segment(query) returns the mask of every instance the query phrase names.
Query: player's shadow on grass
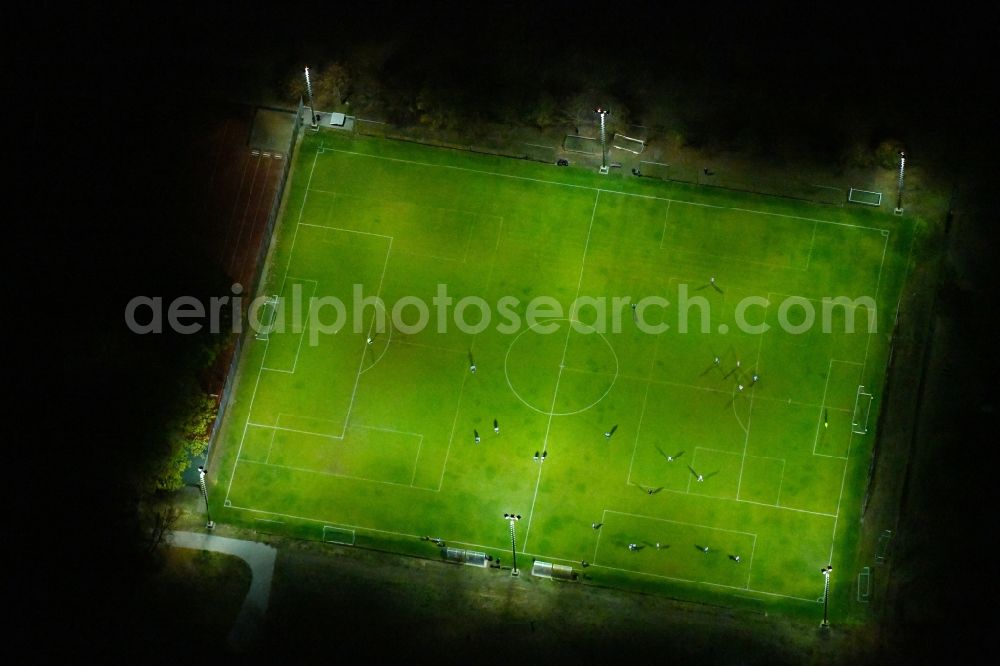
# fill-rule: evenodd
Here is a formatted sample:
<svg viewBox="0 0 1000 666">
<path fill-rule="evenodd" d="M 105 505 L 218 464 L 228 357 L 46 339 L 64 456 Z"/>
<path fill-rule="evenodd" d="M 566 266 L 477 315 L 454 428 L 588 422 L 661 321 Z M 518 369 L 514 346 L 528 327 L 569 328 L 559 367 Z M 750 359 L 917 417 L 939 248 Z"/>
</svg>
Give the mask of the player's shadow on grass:
<svg viewBox="0 0 1000 666">
<path fill-rule="evenodd" d="M 708 374 L 714 370 L 718 370 L 721 374 L 723 372 L 719 364 L 716 364 L 714 361 L 702 371 L 699 376 L 702 377 Z"/>
<path fill-rule="evenodd" d="M 695 478 L 697 482 L 703 482 L 709 478 L 719 473 L 718 469 L 708 474 L 702 475 L 696 472 L 696 470 L 690 465 L 688 465 L 688 469 Z"/>
<path fill-rule="evenodd" d="M 684 454 L 683 450 L 677 453 L 670 455 L 666 453 L 658 446 L 654 445 L 654 447 L 661 456 L 668 462 L 672 462 L 680 457 Z"/>
<path fill-rule="evenodd" d="M 710 288 L 714 289 L 718 293 L 723 294 L 723 290 L 716 285 L 714 279 L 713 279 L 708 282 L 696 288 L 692 291 L 701 291 Z"/>
</svg>

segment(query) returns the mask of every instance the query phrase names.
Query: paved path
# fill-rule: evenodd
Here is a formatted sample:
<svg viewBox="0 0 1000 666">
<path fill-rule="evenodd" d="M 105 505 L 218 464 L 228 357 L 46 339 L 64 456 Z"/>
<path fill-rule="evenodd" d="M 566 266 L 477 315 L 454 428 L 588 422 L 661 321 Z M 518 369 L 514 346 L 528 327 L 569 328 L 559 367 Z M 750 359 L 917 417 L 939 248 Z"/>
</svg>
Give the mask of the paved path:
<svg viewBox="0 0 1000 666">
<path fill-rule="evenodd" d="M 252 578 L 249 590 L 228 638 L 229 643 L 237 649 L 249 646 L 256 634 L 256 630 L 268 607 L 277 549 L 260 543 L 192 532 L 174 532 L 167 541 L 171 546 L 224 553 L 241 558 L 250 566 Z"/>
</svg>

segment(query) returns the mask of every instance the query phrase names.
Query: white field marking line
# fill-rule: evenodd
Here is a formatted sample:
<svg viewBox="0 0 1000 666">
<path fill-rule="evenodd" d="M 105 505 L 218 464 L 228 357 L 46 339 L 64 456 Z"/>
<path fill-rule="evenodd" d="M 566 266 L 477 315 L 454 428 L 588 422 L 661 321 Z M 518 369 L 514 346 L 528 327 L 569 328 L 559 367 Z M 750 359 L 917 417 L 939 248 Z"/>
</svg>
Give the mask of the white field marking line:
<svg viewBox="0 0 1000 666">
<path fill-rule="evenodd" d="M 779 481 L 779 485 L 775 505 L 780 507 L 780 495 L 783 484 L 785 468 L 785 461 L 786 460 L 782 459 L 782 467 L 781 476 Z"/>
<path fill-rule="evenodd" d="M 591 409 L 604 400 L 614 387 L 619 375 L 617 371 L 620 366 L 620 361 L 613 347 L 608 343 L 608 347 L 616 362 L 616 373 L 591 372 L 587 370 L 568 367 L 564 365 L 563 370 L 568 373 L 591 374 L 597 376 L 612 377 L 612 382 L 601 396 L 591 404 L 585 406 L 572 412 L 565 412 L 555 413 L 543 411 L 529 404 L 520 395 L 516 395 L 526 406 L 543 415 L 550 416 L 558 416 L 563 417 L 576 415 Z M 575 319 L 571 320 L 567 319 L 571 328 L 574 323 L 583 323 Z M 606 343 L 608 341 L 603 334 L 597 333 Z M 509 375 L 507 375 L 505 366 L 505 375 L 507 379 L 508 385 L 510 385 Z M 506 355 L 509 356 L 510 346 Z"/>
<path fill-rule="evenodd" d="M 604 400 L 613 388 L 619 376 L 620 361 L 614 349 L 601 332 L 596 333 L 607 345 L 616 362 L 616 373 L 607 373 L 573 368 L 566 366 L 562 368 L 567 372 L 573 372 L 613 378 L 611 383 L 602 395 L 592 403 L 574 411 L 555 413 L 540 409 L 526 400 L 515 388 L 510 378 L 508 367 L 510 354 L 519 338 L 523 335 L 543 325 L 541 323 L 536 323 L 520 332 L 508 346 L 505 354 L 504 363 L 505 378 L 509 388 L 517 399 L 528 408 L 544 416 L 573 416 L 589 410 Z M 550 321 L 567 321 L 571 327 L 576 323 L 583 323 L 576 319 L 563 318 Z"/>
<path fill-rule="evenodd" d="M 461 263 L 467 263 L 469 250 L 471 246 L 473 232 L 478 222 L 478 215 L 473 213 L 472 216 L 472 221 L 469 225 L 468 235 L 467 236 L 465 246 L 461 260 Z"/>
<path fill-rule="evenodd" d="M 855 435 L 852 431 L 848 443 L 848 451 L 845 461 L 841 484 L 840 495 L 838 499 L 836 515 L 833 528 L 829 561 L 832 562 L 841 505 L 845 489 L 848 466 L 848 462 L 853 440 Z M 873 297 L 877 302 L 878 293 L 880 286 L 889 239 L 889 234 L 887 229 L 883 235 L 885 239 L 882 257 L 876 283 L 875 293 Z M 861 376 L 864 377 L 864 373 L 867 366 L 867 362 L 870 349 L 870 345 L 873 335 L 869 334 L 866 343 L 864 359 L 863 358 Z"/>
<path fill-rule="evenodd" d="M 424 435 L 420 433 L 405 431 L 382 427 L 372 426 L 361 424 L 352 424 L 348 429 L 363 429 L 386 432 L 414 437 L 418 439 L 418 445 L 416 451 L 416 457 L 410 483 L 411 487 L 416 474 L 416 459 L 418 459 L 422 446 Z M 276 422 L 275 426 L 270 426 L 272 433 L 272 443 L 273 445 L 274 434 L 279 430 L 314 436 L 328 439 L 339 440 L 345 439 L 345 435 L 339 437 L 325 434 L 307 431 L 278 427 Z M 269 428 L 269 426 L 253 423 L 255 427 Z M 270 450 L 267 459 L 261 464 L 270 464 L 269 461 Z M 356 478 L 360 479 L 362 477 L 348 477 L 345 475 L 335 475 L 347 478 Z M 312 470 L 321 473 L 325 473 L 317 470 Z M 280 422 L 281 413 L 278 418 Z"/>
<path fill-rule="evenodd" d="M 414 342 L 407 340 L 397 339 L 393 344 L 415 347 L 448 353 L 459 354 L 466 354 L 465 350 L 455 349 L 451 349 L 443 347 Z"/>
<path fill-rule="evenodd" d="M 747 456 L 751 458 L 756 458 L 774 460 L 784 461 L 786 459 L 772 456 L 767 456 L 751 454 Z"/>
<path fill-rule="evenodd" d="M 248 422 L 250 426 L 266 429 L 277 430 L 318 437 L 326 439 L 343 440 L 345 436 L 331 435 L 317 432 L 265 424 L 253 422 Z M 410 436 L 422 439 L 423 435 L 419 433 L 363 424 L 352 424 L 346 429 L 363 429 L 379 431 Z M 279 420 L 281 415 L 288 416 L 315 419 L 315 417 L 310 417 L 284 413 L 286 414 L 279 414 Z M 319 419 L 333 423 L 337 422 L 330 419 Z"/>
<path fill-rule="evenodd" d="M 331 435 L 317 432 L 291 428 L 253 422 L 248 421 L 248 425 L 255 427 L 299 434 L 318 437 L 326 439 L 337 440 L 343 440 L 345 435 Z"/>
<path fill-rule="evenodd" d="M 296 372 L 298 360 L 299 360 L 303 341 L 306 337 L 308 333 L 310 324 L 313 304 L 313 298 L 318 290 L 318 281 L 314 281 L 314 285 L 310 297 L 308 310 L 306 314 L 306 322 L 299 334 L 299 343 L 297 346 L 296 352 L 291 371 L 292 375 Z"/>
<path fill-rule="evenodd" d="M 297 238 L 299 226 L 303 224 L 302 219 L 308 197 L 309 186 L 313 178 L 316 164 L 319 154 L 319 150 L 314 156 L 314 160 L 310 172 L 299 213 L 293 232 L 293 236 L 288 255 L 284 274 L 281 281 L 281 287 L 279 293 L 284 293 L 284 289 L 288 279 Z M 320 151 L 322 150 L 322 142 L 321 144 Z"/>
<path fill-rule="evenodd" d="M 759 503 L 765 506 L 772 506 L 776 508 L 787 508 L 780 505 L 780 495 L 785 469 L 786 459 L 769 456 L 748 455 L 749 458 L 756 458 L 774 460 L 780 461 L 782 464 L 782 468 L 776 500 L 774 504 L 769 504 Z M 749 501 L 747 500 L 737 500 L 740 501 Z"/>
<path fill-rule="evenodd" d="M 772 301 L 771 297 L 781 296 L 791 298 L 797 298 L 820 304 L 822 309 L 824 301 L 831 297 L 813 298 L 805 297 L 800 295 L 786 294 L 781 292 L 767 291 L 767 300 Z M 863 308 L 866 310 L 870 310 L 866 305 L 853 303 L 848 305 L 846 304 L 834 303 L 831 301 L 833 307 L 841 307 L 846 311 L 847 309 L 856 310 Z M 877 316 L 878 305 L 876 301 L 876 314 Z M 846 363 L 852 361 L 840 361 Z M 865 321 L 867 324 L 867 317 Z M 859 362 L 853 362 L 859 364 Z"/>
<path fill-rule="evenodd" d="M 445 168 L 481 173 L 503 177 L 507 177 L 520 180 L 525 180 L 580 189 L 587 189 L 601 191 L 601 188 L 595 188 L 543 180 L 506 174 L 499 174 L 495 173 L 445 165 L 437 165 L 393 158 L 389 158 L 369 155 L 363 153 L 359 153 L 334 149 L 325 149 L 322 145 L 317 154 L 328 152 L 338 152 L 356 155 L 378 159 L 383 159 L 414 164 L 431 167 L 437 166 Z M 819 220 L 813 220 L 809 218 L 802 218 L 795 216 L 782 215 L 774 213 L 767 213 L 795 219 L 802 219 L 827 224 L 857 228 L 879 230 L 874 228 L 857 225 Z M 635 196 L 641 198 L 665 200 L 670 201 L 670 199 L 659 197 L 629 193 L 625 193 L 613 192 L 617 194 L 622 194 L 626 196 Z M 783 509 L 812 514 L 825 516 L 832 515 L 787 507 L 778 507 Z M 692 205 L 700 205 L 708 207 L 723 208 L 719 206 L 714 206 L 707 204 L 702 204 L 695 202 L 683 202 Z M 754 504 L 760 504 L 763 506 L 771 506 L 766 504 L 748 501 L 749 500 L 736 500 Z M 312 179 L 312 175 L 315 167 L 316 159 L 314 155 L 314 160 L 310 176 L 310 184 Z M 302 209 L 300 209 L 299 217 L 301 219 L 304 208 L 304 204 Z M 294 249 L 295 236 L 293 236 L 293 247 Z M 310 186 L 307 183 L 307 194 Z M 751 212 L 760 213 L 760 211 L 746 211 Z M 230 480 L 230 489 L 232 484 L 232 477 Z M 885 249 L 883 255 L 883 266 L 884 262 Z M 442 481 L 443 479 L 444 470 L 442 470 Z M 253 398 L 251 398 L 251 405 L 252 407 Z M 747 210 L 745 209 L 733 209 L 736 210 Z M 259 373 L 258 375 L 258 384 L 259 382 Z M 237 456 L 237 464 L 239 457 Z M 234 467 L 234 475 L 235 473 L 235 465 Z"/>
<path fill-rule="evenodd" d="M 595 187 L 509 174 L 443 164 L 437 164 L 417 161 L 332 148 L 326 148 L 323 152 L 330 152 L 403 163 L 419 166 L 454 170 L 517 180 L 527 181 L 556 186 L 593 191 L 652 200 L 673 201 L 689 205 L 753 213 L 763 215 L 771 215 L 788 219 L 799 220 L 874 231 L 886 231 L 881 228 L 804 217 L 779 213 L 732 207 L 728 207 L 692 201 L 687 201 L 631 192 L 624 192 Z"/>
<path fill-rule="evenodd" d="M 689 497 L 703 497 L 712 500 L 741 503 L 745 503 L 769 508 L 789 511 L 830 518 L 836 518 L 835 514 L 813 511 L 784 505 L 780 505 L 744 499 L 740 499 L 732 497 L 722 497 L 711 495 L 692 495 L 687 491 L 676 490 L 664 487 L 663 492 L 667 492 L 680 495 L 685 495 Z M 689 476 L 688 488 L 690 486 L 690 474 Z"/>
<path fill-rule="evenodd" d="M 695 462 L 699 446 L 695 446 L 692 455 L 691 462 L 689 466 L 689 471 L 695 470 Z M 688 478 L 686 490 L 685 489 L 684 494 L 690 494 L 691 479 L 695 474 L 691 474 L 686 478 Z"/>
<path fill-rule="evenodd" d="M 317 523 L 322 526 L 329 526 L 338 529 L 371 532 L 405 538 L 420 539 L 419 535 L 411 534 L 359 525 L 295 515 L 242 506 L 231 505 L 226 508 L 273 516 Z M 508 552 L 505 546 L 486 545 L 456 540 L 448 540 L 451 543 L 485 551 Z M 532 553 L 522 550 L 521 554 L 526 555 L 537 556 L 536 559 L 541 559 L 573 563 L 577 560 L 549 556 L 538 553 Z M 255 520 L 284 524 L 284 521 L 255 518 Z M 430 490 L 418 487 L 413 487 L 420 490 Z M 330 526 L 330 522 L 338 523 L 334 526 Z"/>
<path fill-rule="evenodd" d="M 670 250 L 680 253 L 720 258 L 720 259 L 737 260 L 742 263 L 757 265 L 778 269 L 784 269 L 802 271 L 808 270 L 808 258 L 805 266 L 800 266 L 792 264 L 778 264 L 771 262 L 759 261 L 743 257 L 738 254 L 726 254 L 687 249 L 680 247 L 671 247 Z M 748 211 L 741 209 L 717 207 L 726 210 L 737 210 L 745 212 L 754 212 L 764 215 L 774 215 L 771 213 L 756 211 Z M 821 221 L 815 220 L 811 220 L 814 225 L 814 236 L 816 227 Z M 792 219 L 808 220 L 808 218 L 798 218 L 796 217 Z M 660 250 L 667 249 L 663 247 L 661 238 L 661 243 Z M 684 202 L 679 201 L 677 202 L 687 204 L 690 202 Z M 810 246 L 810 255 L 813 248 Z M 664 228 L 664 234 L 666 229 L 666 222 Z"/>
<path fill-rule="evenodd" d="M 462 398 L 464 393 L 464 388 L 470 374 L 472 373 L 467 369 L 463 369 L 463 378 L 456 406 L 451 432 L 446 450 L 446 454 L 441 469 L 441 473 L 437 490 L 439 491 L 443 486 L 443 481 L 450 455 L 450 451 L 454 440 L 457 427 L 457 422 L 461 409 Z"/>
<path fill-rule="evenodd" d="M 749 405 L 747 423 L 745 430 L 746 434 L 741 463 L 736 495 L 738 500 L 741 489 L 742 478 L 746 460 L 749 441 L 751 423 L 755 396 L 755 391 L 750 387 Z M 764 336 L 760 334 L 759 339 L 757 352 L 754 364 L 754 372 L 758 372 L 760 365 L 760 360 Z M 768 300 L 768 304 L 765 308 L 764 316 L 765 320 L 770 303 Z"/>
<path fill-rule="evenodd" d="M 440 211 L 448 213 L 457 213 L 477 217 L 486 217 L 497 218 L 501 216 L 464 209 L 428 205 L 405 200 L 382 197 L 363 196 L 340 191 L 335 191 L 318 188 L 310 188 L 309 191 L 324 194 L 328 194 L 335 197 L 355 199 L 367 202 L 390 204 L 390 205 L 397 204 L 411 207 L 418 209 Z"/>
<path fill-rule="evenodd" d="M 397 254 L 408 256 L 434 260 L 437 261 L 446 261 L 460 263 L 467 263 L 465 258 L 446 257 L 444 256 L 428 254 L 402 249 L 397 250 Z"/>
<path fill-rule="evenodd" d="M 805 270 L 809 269 L 811 262 L 811 258 L 814 248 L 815 240 L 818 227 L 818 223 L 814 223 L 812 237 L 810 243 L 809 250 L 807 256 L 807 260 L 805 266 Z"/>
<path fill-rule="evenodd" d="M 786 598 L 813 603 L 817 603 L 816 599 L 798 597 L 789 595 L 720 584 L 671 577 L 632 570 L 596 564 L 596 549 L 595 556 L 591 566 L 599 566 L 604 569 L 612 570 L 682 582 L 699 583 L 737 590 L 743 590 L 759 594 L 776 597 Z M 234 505 L 230 504 L 227 508 L 261 514 L 307 521 L 322 524 L 333 522 L 325 519 L 319 519 Z M 338 524 L 344 528 L 408 538 L 419 539 L 418 535 L 380 529 L 345 523 Z M 452 543 L 471 546 L 486 551 L 499 551 L 499 547 L 455 541 Z M 549 557 L 537 554 L 546 559 L 564 559 Z M 425 488 L 413 487 L 418 490 L 430 490 Z M 521 553 L 527 555 L 527 551 L 522 549 Z"/>
<path fill-rule="evenodd" d="M 742 455 L 737 451 L 730 451 L 713 448 L 700 446 L 695 446 L 695 449 L 699 449 L 724 454 L 737 456 Z"/>
<path fill-rule="evenodd" d="M 499 218 L 502 226 L 503 217 L 490 214 L 484 214 L 467 210 L 424 205 L 401 200 L 385 199 L 377 197 L 365 197 L 322 189 L 312 188 L 310 191 L 331 195 L 335 197 L 350 198 L 377 203 L 400 204 L 410 206 L 418 210 L 422 209 L 450 213 L 456 213 L 470 217 L 469 230 L 462 258 L 439 256 L 404 250 L 397 250 L 397 252 L 406 255 L 427 258 L 444 261 L 453 261 L 461 263 L 467 263 L 467 258 L 475 225 L 481 218 Z M 339 229 L 345 231 L 376 236 L 380 236 L 380 234 L 344 229 Z M 330 228 L 324 225 L 306 225 Z"/>
<path fill-rule="evenodd" d="M 667 208 L 665 212 L 664 219 L 663 230 L 661 236 L 661 240 L 659 244 L 659 249 L 661 250 L 665 249 L 664 244 L 669 218 L 670 205 L 673 201 L 668 199 L 667 204 Z"/>
<path fill-rule="evenodd" d="M 386 432 L 390 432 L 396 434 L 406 435 L 418 438 L 423 439 L 424 434 L 410 431 L 404 431 L 385 427 L 365 425 L 366 424 L 352 424 L 349 428 L 356 428 Z"/>
<path fill-rule="evenodd" d="M 378 357 L 374 359 L 370 365 L 361 370 L 361 375 L 375 367 L 387 353 L 392 342 L 392 334 L 393 328 L 390 313 L 384 309 L 385 307 L 380 300 L 376 301 L 376 308 L 382 308 L 382 310 L 386 312 L 387 324 L 387 334 L 386 343 Z M 366 354 L 368 349 L 367 340 L 364 354 Z"/>
<path fill-rule="evenodd" d="M 424 436 L 420 434 L 418 444 L 413 463 L 413 470 L 410 482 L 410 486 L 413 487 L 418 468 L 418 464 L 422 447 Z"/>
<path fill-rule="evenodd" d="M 411 476 L 410 486 L 413 487 L 413 482 L 415 478 L 417 470 L 417 465 L 422 447 L 424 434 L 406 431 L 402 431 L 390 428 L 371 426 L 360 424 L 353 424 L 350 428 L 361 428 L 365 429 L 392 433 L 410 436 L 418 438 L 418 444 L 413 465 L 413 473 Z"/>
<path fill-rule="evenodd" d="M 547 443 L 562 375 L 565 368 L 565 363 L 569 343 L 573 330 L 572 324 L 568 322 L 565 342 L 556 383 L 554 388 L 552 401 L 550 406 L 548 422 L 542 444 L 543 450 L 547 450 Z M 583 250 L 577 288 L 574 300 L 579 297 L 585 270 L 586 259 L 601 192 L 599 190 L 596 195 L 588 228 L 588 233 Z M 531 526 L 534 508 L 540 486 L 541 474 L 544 463 L 540 463 L 535 488 L 524 538 L 522 542 L 522 548 L 526 548 Z"/>
<path fill-rule="evenodd" d="M 311 522 L 326 525 L 333 521 L 289 514 L 248 507 L 232 505 L 228 508 L 255 513 Z M 381 533 L 395 536 L 419 539 L 419 535 L 410 534 L 346 523 L 338 523 L 339 528 Z M 267 521 L 270 522 L 282 522 L 280 521 Z"/>
<path fill-rule="evenodd" d="M 288 470 L 302 473 L 315 474 L 371 483 L 375 483 L 406 488 L 412 488 L 432 492 L 436 491 L 398 482 L 386 481 L 382 480 L 324 471 L 312 469 L 272 463 L 266 463 L 254 461 L 244 461 L 247 463 L 262 466 Z"/>
<path fill-rule="evenodd" d="M 743 430 L 747 438 L 749 435 L 749 429 L 747 424 L 744 424 L 740 418 L 736 408 L 737 397 L 737 387 L 733 386 L 731 394 L 732 398 L 730 402 L 735 417 L 742 430 Z"/>
<path fill-rule="evenodd" d="M 247 417 L 234 463 L 224 502 L 228 502 L 243 446 L 249 425 L 254 403 L 262 374 L 267 351 L 267 346 L 261 360 L 247 412 Z M 299 223 L 301 220 L 308 194 L 308 188 L 312 181 L 319 152 L 317 152 L 314 157 L 299 213 Z M 282 279 L 282 287 L 287 279 L 297 236 L 298 226 L 296 225 L 289 251 L 285 273 Z M 264 344 L 269 345 L 269 341 Z"/>
<path fill-rule="evenodd" d="M 827 513 L 802 509 L 785 505 L 779 505 L 743 499 L 739 499 L 734 501 L 783 510 L 829 518 L 837 518 L 836 514 Z"/>
<path fill-rule="evenodd" d="M 266 347 L 265 352 L 262 358 L 253 389 L 247 414 L 247 421 L 245 422 L 238 449 L 235 459 L 226 494 L 224 501 L 229 501 L 229 497 L 240 459 L 248 428 L 250 424 L 250 417 L 263 370 L 263 362 L 266 355 Z"/>
<path fill-rule="evenodd" d="M 355 230 L 345 228 L 309 223 L 299 222 L 296 226 L 312 227 L 345 232 L 382 238 L 392 241 L 394 237 L 382 234 Z"/>
<path fill-rule="evenodd" d="M 265 459 L 264 463 L 269 463 L 269 458 L 273 449 L 273 445 L 278 429 L 272 429 L 268 452 Z M 275 426 L 279 426 L 281 416 L 281 412 L 276 416 Z"/>
<path fill-rule="evenodd" d="M 838 226 L 874 231 L 885 232 L 886 230 L 880 227 L 875 227 L 823 220 L 779 213 L 733 207 L 728 210 L 744 212 L 762 215 L 769 215 L 788 219 L 822 223 Z"/>
<path fill-rule="evenodd" d="M 288 279 L 292 279 L 293 281 L 312 282 L 313 286 L 309 299 L 309 308 L 306 314 L 306 324 L 299 333 L 299 341 L 296 353 L 291 370 L 287 370 L 263 366 L 263 370 L 274 372 L 289 374 L 295 374 L 303 340 L 306 336 L 311 318 L 313 299 L 318 289 L 318 281 L 309 279 L 285 277 Z M 297 323 L 293 322 L 293 333 Z M 269 350 L 269 344 L 270 340 L 268 337 L 268 348 Z M 285 287 L 283 283 L 282 289 Z"/>
<path fill-rule="evenodd" d="M 344 432 L 345 434 L 350 422 L 350 417 L 363 370 L 363 366 L 365 362 L 365 355 L 367 351 L 367 339 L 362 344 L 364 345 L 355 378 L 354 386 L 348 408 L 344 418 Z M 388 264 L 391 255 L 393 239 L 390 236 L 380 280 L 375 295 L 379 299 L 381 293 Z M 375 317 L 374 313 L 367 332 L 367 337 L 371 337 L 373 328 L 375 324 Z"/>
<path fill-rule="evenodd" d="M 457 427 L 457 421 L 461 408 L 462 397 L 464 393 L 464 388 L 470 374 L 469 370 L 463 370 L 463 379 L 458 399 L 456 405 L 455 415 L 451 432 L 446 450 L 446 455 L 441 468 L 441 473 L 438 486 L 435 492 L 439 492 L 443 486 L 443 481 Z M 501 237 L 504 218 L 498 215 L 499 221 L 496 245 L 486 282 L 486 288 L 488 289 L 491 283 L 496 264 Z M 469 353 L 472 354 L 478 335 L 475 333 L 470 344 Z M 416 345 L 419 343 L 408 343 Z"/>
<path fill-rule="evenodd" d="M 707 585 L 726 589 L 751 592 L 757 594 L 790 599 L 813 603 L 818 603 L 816 599 L 810 598 L 806 598 L 737 586 L 668 576 L 660 574 L 656 574 L 643 571 L 603 565 L 594 565 L 603 569 L 642 576 L 647 576 L 677 582 Z"/>
<path fill-rule="evenodd" d="M 715 531 L 719 531 L 746 536 L 752 536 L 756 539 L 756 533 L 717 527 L 696 523 L 659 518 L 642 514 L 637 514 L 626 512 L 611 510 L 605 510 L 608 513 L 659 522 L 663 522 L 686 526 L 706 529 Z"/>
<path fill-rule="evenodd" d="M 599 550 L 601 534 L 603 529 L 603 524 L 605 523 L 608 510 L 604 509 L 601 515 L 601 523 L 602 527 L 597 530 L 598 534 L 593 556 L 590 564 L 596 564 Z"/>
<path fill-rule="evenodd" d="M 812 454 L 816 456 L 816 447 L 818 443 L 823 422 L 823 415 L 822 410 L 818 416 L 818 420 L 814 437 L 814 444 L 812 448 Z M 835 360 L 831 357 L 828 367 L 827 377 L 825 382 L 822 402 L 825 406 L 829 383 L 832 373 L 832 364 Z"/>
<path fill-rule="evenodd" d="M 754 554 L 755 554 L 757 536 L 755 533 L 754 537 L 750 559 L 748 563 L 748 568 L 746 582 L 746 589 L 750 590 L 750 581 L 753 563 Z"/>
<path fill-rule="evenodd" d="M 635 458 L 638 447 L 639 438 L 641 433 L 642 423 L 646 409 L 651 381 L 647 381 L 640 416 L 638 423 L 632 455 L 626 479 L 626 485 L 632 485 L 631 476 Z M 654 360 L 655 358 L 656 348 L 654 348 Z"/>
</svg>

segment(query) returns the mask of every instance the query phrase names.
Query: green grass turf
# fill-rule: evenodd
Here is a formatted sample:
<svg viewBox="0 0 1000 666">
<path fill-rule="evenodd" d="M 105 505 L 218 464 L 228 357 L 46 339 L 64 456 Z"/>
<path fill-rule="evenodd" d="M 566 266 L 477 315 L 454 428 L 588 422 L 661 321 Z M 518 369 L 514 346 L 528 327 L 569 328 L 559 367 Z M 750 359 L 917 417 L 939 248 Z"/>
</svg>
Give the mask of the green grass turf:
<svg viewBox="0 0 1000 666">
<path fill-rule="evenodd" d="M 857 386 L 882 387 L 892 321 L 912 235 L 906 220 L 863 207 L 834 207 L 578 170 L 324 132 L 302 139 L 261 292 L 281 295 L 287 329 L 245 347 L 237 386 L 221 433 L 212 493 L 216 518 L 281 534 L 320 539 L 333 527 L 352 532 L 357 544 L 434 557 L 437 547 L 419 537 L 430 536 L 509 560 L 508 511 L 523 514 L 517 526 L 519 562 L 526 570 L 532 558 L 578 566 L 595 582 L 707 601 L 817 613 L 823 566 L 832 561 L 843 582 L 833 587 L 833 607 L 844 616 L 863 614 L 853 598 L 859 507 L 874 436 L 851 433 Z M 346 303 L 346 325 L 336 333 L 288 326 L 294 294 L 337 298 Z M 356 285 L 392 306 L 413 295 L 431 306 L 427 327 L 413 331 L 419 313 L 411 306 L 366 344 L 378 307 L 369 306 L 356 321 L 352 298 Z M 844 333 L 844 310 L 834 310 L 832 334 L 820 331 L 821 298 L 871 296 L 879 304 L 877 333 L 869 336 L 861 309 L 855 334 Z M 480 297 L 490 304 L 492 320 L 477 333 L 462 332 L 450 316 L 463 297 Z M 542 295 L 556 300 L 565 312 L 548 320 L 549 334 L 525 324 L 527 302 Z M 645 311 L 646 322 L 670 326 L 657 336 L 637 329 L 627 303 L 655 294 L 672 303 Z M 591 305 L 577 313 L 582 332 L 569 326 L 568 306 L 577 296 L 607 297 L 607 318 Z M 432 301 L 442 283 L 453 300 L 445 331 L 440 331 Z M 736 327 L 737 306 L 747 296 L 761 299 L 744 311 L 747 322 L 771 326 L 767 333 L 746 333 Z M 778 324 L 803 322 L 803 301 L 813 305 L 818 324 L 806 332 L 791 335 Z M 518 298 L 516 329 L 494 306 L 503 297 Z M 624 297 L 621 331 L 611 326 L 612 297 Z M 336 320 L 334 306 L 322 305 L 321 322 Z M 477 323 L 480 310 L 470 306 L 465 321 Z M 780 307 L 788 296 L 800 297 L 797 306 Z M 536 450 L 549 453 L 543 464 L 532 459 Z M 707 284 L 714 275 L 721 293 Z"/>
</svg>

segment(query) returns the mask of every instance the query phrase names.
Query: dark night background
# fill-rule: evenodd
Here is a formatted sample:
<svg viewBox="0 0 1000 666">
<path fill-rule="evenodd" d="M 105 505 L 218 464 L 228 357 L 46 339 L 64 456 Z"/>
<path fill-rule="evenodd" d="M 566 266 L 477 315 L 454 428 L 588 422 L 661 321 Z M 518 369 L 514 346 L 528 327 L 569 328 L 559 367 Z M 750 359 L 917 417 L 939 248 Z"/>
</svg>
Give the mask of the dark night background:
<svg viewBox="0 0 1000 666">
<path fill-rule="evenodd" d="M 170 157 L 186 137 L 176 122 L 210 95 L 251 100 L 299 64 L 389 48 L 379 73 L 388 103 L 429 89 L 449 100 L 458 115 L 490 120 L 518 119 L 546 92 L 557 98 L 598 87 L 628 104 L 634 118 L 653 113 L 661 100 L 682 123 L 692 141 L 730 145 L 739 140 L 761 147 L 779 140 L 801 154 L 834 162 L 851 139 L 893 137 L 905 142 L 912 155 L 966 196 L 961 267 L 943 270 L 938 301 L 951 324 L 955 349 L 932 382 L 949 387 L 950 436 L 924 441 L 901 527 L 922 534 L 928 557 L 912 564 L 921 582 L 903 602 L 929 609 L 895 625 L 885 653 L 927 658 L 940 647 L 963 653 L 984 644 L 993 621 L 978 609 L 995 587 L 990 558 L 993 499 L 989 420 L 995 418 L 995 270 L 982 258 L 996 256 L 995 115 L 989 107 L 996 92 L 995 25 L 988 15 L 951 3 L 928 12 L 912 2 L 900 11 L 874 5 L 686 3 L 683 9 L 666 3 L 498 3 L 472 13 L 469 3 L 328 3 L 301 4 L 275 9 L 159 4 L 155 10 L 120 4 L 67 7 L 45 1 L 10 18 L 21 54 L 14 70 L 18 125 L 10 127 L 27 176 L 24 222 L 8 221 L 13 243 L 28 301 L 41 310 L 29 348 L 52 354 L 29 374 L 40 378 L 46 402 L 26 405 L 25 459 L 8 458 L 27 471 L 13 499 L 19 529 L 7 532 L 6 547 L 17 555 L 19 571 L 9 571 L 15 593 L 28 600 L 19 614 L 20 635 L 40 647 L 111 653 L 130 639 L 113 601 L 142 574 L 131 545 L 136 525 L 129 506 L 151 452 L 135 446 L 137 432 L 158 426 L 196 362 L 190 340 L 134 340 L 122 331 L 123 302 L 138 293 L 219 293 L 229 283 L 188 241 L 195 233 L 184 225 L 200 202 L 184 197 L 185 165 Z M 151 209 L 157 190 L 175 192 L 180 194 Z M 398 121 L 410 121 L 400 101 Z"/>
</svg>

